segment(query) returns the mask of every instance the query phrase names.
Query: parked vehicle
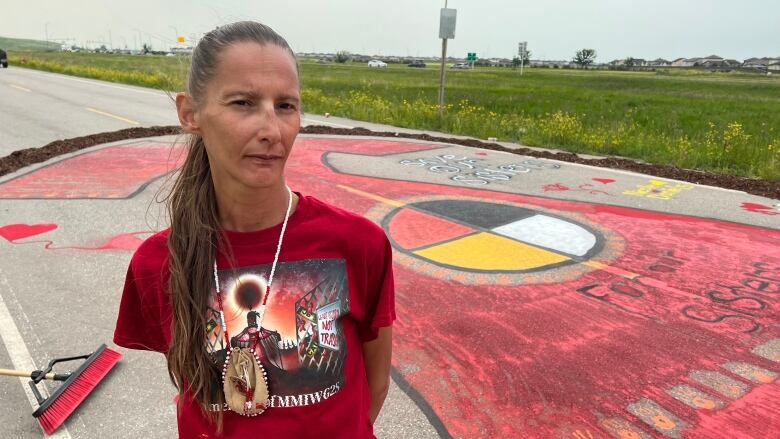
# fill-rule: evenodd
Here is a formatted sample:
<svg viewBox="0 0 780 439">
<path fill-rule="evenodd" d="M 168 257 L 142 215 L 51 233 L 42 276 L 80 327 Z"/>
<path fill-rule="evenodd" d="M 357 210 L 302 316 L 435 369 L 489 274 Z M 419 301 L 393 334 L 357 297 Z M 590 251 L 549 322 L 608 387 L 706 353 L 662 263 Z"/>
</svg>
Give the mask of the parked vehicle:
<svg viewBox="0 0 780 439">
<path fill-rule="evenodd" d="M 386 68 L 387 64 L 384 62 L 380 60 L 373 59 L 373 60 L 368 61 L 368 67 L 373 68 Z"/>
<path fill-rule="evenodd" d="M 451 66 L 451 68 L 456 69 L 469 69 L 470 67 L 469 63 L 462 62 L 464 63 L 457 63 Z"/>
<path fill-rule="evenodd" d="M 413 60 L 412 62 L 408 64 L 408 67 L 419 68 L 425 68 L 426 66 L 426 64 L 421 60 Z"/>
<path fill-rule="evenodd" d="M 2 68 L 6 68 L 8 67 L 8 63 L 7 54 L 4 50 L 0 49 L 0 66 L 1 64 Z"/>
</svg>

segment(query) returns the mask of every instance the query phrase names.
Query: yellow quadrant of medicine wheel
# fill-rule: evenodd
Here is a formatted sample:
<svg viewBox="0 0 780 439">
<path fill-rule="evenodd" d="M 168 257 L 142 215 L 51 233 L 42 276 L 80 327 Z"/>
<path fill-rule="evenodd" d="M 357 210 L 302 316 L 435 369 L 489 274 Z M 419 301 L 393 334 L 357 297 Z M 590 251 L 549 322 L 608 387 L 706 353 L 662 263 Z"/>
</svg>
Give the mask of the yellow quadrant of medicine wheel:
<svg viewBox="0 0 780 439">
<path fill-rule="evenodd" d="M 439 245 L 416 251 L 415 254 L 432 261 L 462 268 L 480 270 L 525 270 L 537 268 L 569 260 L 567 257 L 507 238 L 484 232 L 482 232 Z"/>
</svg>

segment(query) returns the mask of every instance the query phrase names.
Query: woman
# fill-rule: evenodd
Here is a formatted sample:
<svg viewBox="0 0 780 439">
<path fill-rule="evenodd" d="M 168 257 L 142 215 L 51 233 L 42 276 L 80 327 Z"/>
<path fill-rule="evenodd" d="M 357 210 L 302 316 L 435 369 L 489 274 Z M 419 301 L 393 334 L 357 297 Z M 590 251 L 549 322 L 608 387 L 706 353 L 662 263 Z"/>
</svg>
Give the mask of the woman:
<svg viewBox="0 0 780 439">
<path fill-rule="evenodd" d="M 391 325 L 395 317 L 391 247 L 382 229 L 366 219 L 287 188 L 283 171 L 299 130 L 301 114 L 298 71 L 295 56 L 285 40 L 268 27 L 254 22 L 239 22 L 218 28 L 203 37 L 194 50 L 186 93 L 177 94 L 176 106 L 183 131 L 189 134 L 188 154 L 167 201 L 172 227 L 147 239 L 136 251 L 129 266 L 114 339 L 116 345 L 165 353 L 171 378 L 178 391 L 178 425 L 180 437 L 291 438 L 369 438 L 388 389 L 391 348 Z"/>
</svg>

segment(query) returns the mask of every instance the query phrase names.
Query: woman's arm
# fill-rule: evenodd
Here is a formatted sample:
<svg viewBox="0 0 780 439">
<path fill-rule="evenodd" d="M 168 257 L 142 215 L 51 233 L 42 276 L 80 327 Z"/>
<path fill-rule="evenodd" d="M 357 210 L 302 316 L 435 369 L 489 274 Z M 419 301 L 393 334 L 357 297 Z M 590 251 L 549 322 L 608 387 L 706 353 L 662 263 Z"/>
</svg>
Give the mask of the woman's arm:
<svg viewBox="0 0 780 439">
<path fill-rule="evenodd" d="M 392 351 L 392 327 L 384 327 L 379 329 L 377 338 L 369 342 L 363 343 L 363 352 L 366 374 L 371 395 L 371 403 L 369 411 L 369 415 L 372 425 L 378 416 L 388 392 L 390 379 L 389 375 L 390 371 Z"/>
</svg>

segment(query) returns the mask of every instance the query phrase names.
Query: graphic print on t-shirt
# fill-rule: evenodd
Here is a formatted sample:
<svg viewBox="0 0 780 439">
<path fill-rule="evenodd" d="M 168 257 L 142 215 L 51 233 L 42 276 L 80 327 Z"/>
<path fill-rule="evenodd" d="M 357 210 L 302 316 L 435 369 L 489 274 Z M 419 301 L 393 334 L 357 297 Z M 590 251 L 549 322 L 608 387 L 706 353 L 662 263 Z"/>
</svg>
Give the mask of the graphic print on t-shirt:
<svg viewBox="0 0 780 439">
<path fill-rule="evenodd" d="M 346 343 L 339 318 L 349 312 L 349 299 L 345 261 L 341 259 L 313 259 L 301 261 L 278 263 L 263 319 L 259 321 L 259 312 L 266 290 L 271 264 L 219 271 L 220 289 L 223 295 L 223 306 L 231 347 L 255 347 L 268 376 L 271 407 L 289 407 L 310 405 L 326 399 L 339 391 L 344 385 L 343 369 L 346 357 Z M 219 323 L 219 305 L 214 294 L 207 318 L 206 347 L 221 368 L 227 353 L 224 335 Z"/>
</svg>

